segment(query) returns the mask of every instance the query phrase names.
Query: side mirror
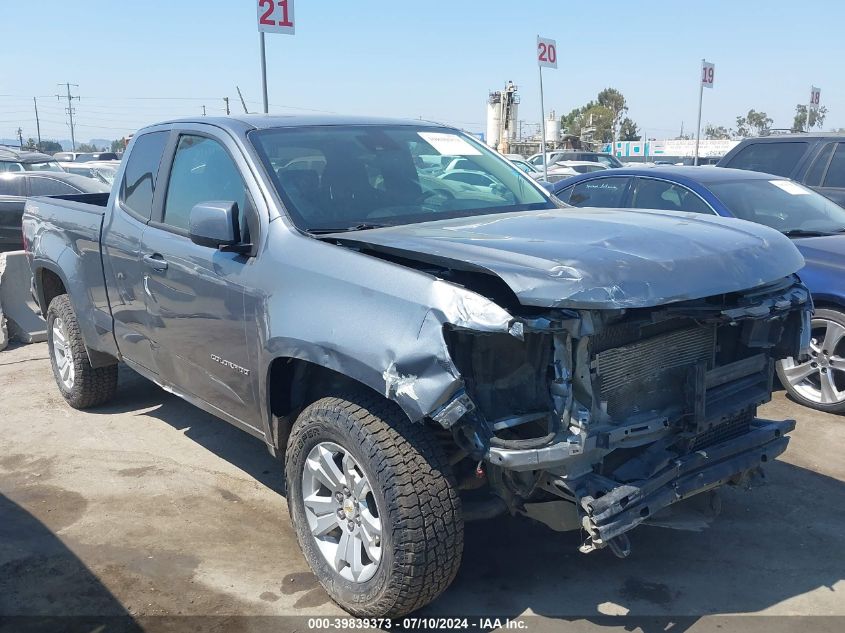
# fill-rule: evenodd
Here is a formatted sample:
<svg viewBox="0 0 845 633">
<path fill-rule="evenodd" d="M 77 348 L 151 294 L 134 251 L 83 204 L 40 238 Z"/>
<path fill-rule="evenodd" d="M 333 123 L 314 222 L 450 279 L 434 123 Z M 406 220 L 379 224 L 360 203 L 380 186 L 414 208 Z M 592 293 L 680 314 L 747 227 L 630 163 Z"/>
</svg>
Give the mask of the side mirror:
<svg viewBox="0 0 845 633">
<path fill-rule="evenodd" d="M 238 220 L 238 204 L 233 201 L 208 201 L 196 204 L 191 210 L 189 217 L 189 231 L 191 241 L 199 245 L 215 248 L 230 247 L 240 243 L 240 232 Z"/>
</svg>

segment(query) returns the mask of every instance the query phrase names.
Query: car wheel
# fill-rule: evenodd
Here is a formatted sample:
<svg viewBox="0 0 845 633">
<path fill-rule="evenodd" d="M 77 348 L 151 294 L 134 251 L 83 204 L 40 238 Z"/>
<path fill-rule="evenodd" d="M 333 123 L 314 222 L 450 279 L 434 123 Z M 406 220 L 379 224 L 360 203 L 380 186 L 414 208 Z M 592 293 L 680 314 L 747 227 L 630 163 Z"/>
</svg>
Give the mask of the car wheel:
<svg viewBox="0 0 845 633">
<path fill-rule="evenodd" d="M 460 564 L 463 546 L 463 522 L 457 488 L 443 450 L 422 423 L 411 423 L 400 409 L 377 394 L 360 394 L 322 399 L 305 408 L 291 430 L 285 461 L 289 511 L 297 538 L 310 567 L 333 600 L 351 614 L 361 617 L 399 617 L 420 608 L 435 599 L 453 581 Z"/>
<path fill-rule="evenodd" d="M 117 389 L 117 364 L 99 368 L 93 368 L 90 363 L 75 313 L 66 294 L 62 294 L 54 298 L 50 303 L 47 313 L 47 341 L 53 373 L 61 394 L 73 408 L 82 409 L 101 404 L 111 399 Z"/>
<path fill-rule="evenodd" d="M 836 310 L 826 309 L 817 309 L 812 318 L 810 356 L 805 362 L 798 363 L 792 357 L 779 361 L 777 369 L 779 379 L 790 396 L 799 403 L 818 410 L 834 413 L 845 412 L 845 314 Z"/>
</svg>

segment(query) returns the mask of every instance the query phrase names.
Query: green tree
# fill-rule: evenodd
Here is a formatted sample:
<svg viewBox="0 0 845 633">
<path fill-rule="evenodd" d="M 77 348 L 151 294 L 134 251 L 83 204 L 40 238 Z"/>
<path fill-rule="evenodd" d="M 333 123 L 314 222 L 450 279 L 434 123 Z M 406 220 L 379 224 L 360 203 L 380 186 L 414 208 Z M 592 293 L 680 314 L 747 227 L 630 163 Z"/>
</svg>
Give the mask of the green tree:
<svg viewBox="0 0 845 633">
<path fill-rule="evenodd" d="M 638 141 L 642 139 L 638 127 L 634 121 L 627 116 L 620 124 L 618 138 L 621 141 Z"/>
<path fill-rule="evenodd" d="M 606 108 L 612 113 L 611 126 L 611 141 L 615 139 L 616 131 L 620 129 L 623 114 L 627 113 L 628 109 L 625 99 L 621 92 L 613 88 L 609 87 L 601 91 L 597 96 L 598 104 Z"/>
<path fill-rule="evenodd" d="M 804 104 L 797 104 L 795 110 L 795 114 L 792 127 L 793 131 L 805 131 L 809 132 L 812 127 L 816 127 L 821 128 L 824 122 L 827 112 L 826 106 L 815 108 L 809 110 L 809 127 L 807 124 L 808 110 L 808 106 Z"/>
<path fill-rule="evenodd" d="M 769 133 L 773 120 L 763 111 L 758 112 L 751 108 L 745 116 L 738 116 L 736 119 L 736 131 L 737 135 L 742 137 L 757 136 L 765 136 Z"/>
<path fill-rule="evenodd" d="M 48 140 L 41 140 L 41 151 L 47 153 L 52 153 L 59 152 L 63 151 L 61 144 L 56 141 Z"/>
<path fill-rule="evenodd" d="M 125 149 L 123 139 L 116 139 L 111 142 L 110 151 L 116 153 L 121 152 Z"/>
<path fill-rule="evenodd" d="M 718 126 L 711 124 L 707 124 L 704 133 L 706 139 L 715 140 L 726 140 L 732 138 L 729 130 L 723 126 Z"/>
<path fill-rule="evenodd" d="M 76 151 L 81 152 L 98 152 L 99 150 L 95 145 L 86 143 L 77 144 Z"/>
</svg>

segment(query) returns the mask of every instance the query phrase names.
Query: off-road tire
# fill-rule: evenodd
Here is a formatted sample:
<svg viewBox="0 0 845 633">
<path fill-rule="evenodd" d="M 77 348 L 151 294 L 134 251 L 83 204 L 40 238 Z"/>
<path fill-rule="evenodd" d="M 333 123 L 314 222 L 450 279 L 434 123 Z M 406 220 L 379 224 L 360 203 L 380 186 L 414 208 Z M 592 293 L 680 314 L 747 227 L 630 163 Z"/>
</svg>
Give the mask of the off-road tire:
<svg viewBox="0 0 845 633">
<path fill-rule="evenodd" d="M 430 603 L 450 585 L 459 569 L 463 548 L 463 520 L 457 486 L 443 449 L 422 423 L 411 423 L 397 406 L 374 393 L 358 392 L 340 397 L 325 397 L 306 407 L 293 426 L 285 458 L 289 513 L 300 545 L 310 567 L 333 600 L 349 613 L 359 617 L 401 617 Z M 306 458 L 313 447 L 322 442 L 333 442 L 351 453 L 362 467 L 371 484 L 382 520 L 382 556 L 378 569 L 370 580 L 358 583 L 343 578 L 331 567 L 319 550 L 308 526 L 302 491 L 302 476 Z"/>
<path fill-rule="evenodd" d="M 106 402 L 112 398 L 116 392 L 118 377 L 118 364 L 97 368 L 91 366 L 79 327 L 78 321 L 67 294 L 63 294 L 55 297 L 50 303 L 47 313 L 47 340 L 52 370 L 61 394 L 71 407 L 78 409 L 89 408 Z M 58 316 L 63 322 L 68 338 L 68 346 L 74 366 L 75 375 L 72 388 L 67 388 L 60 378 L 53 346 L 53 323 Z"/>
</svg>

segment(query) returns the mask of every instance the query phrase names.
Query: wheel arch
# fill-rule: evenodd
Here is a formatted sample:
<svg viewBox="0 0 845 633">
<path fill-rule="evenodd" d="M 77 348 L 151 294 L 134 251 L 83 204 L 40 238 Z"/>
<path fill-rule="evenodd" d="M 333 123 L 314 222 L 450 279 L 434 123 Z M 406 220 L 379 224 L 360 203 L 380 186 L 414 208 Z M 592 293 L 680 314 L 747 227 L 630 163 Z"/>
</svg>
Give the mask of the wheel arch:
<svg viewBox="0 0 845 633">
<path fill-rule="evenodd" d="M 45 319 L 47 315 L 47 310 L 51 301 L 57 296 L 67 293 L 67 284 L 62 273 L 46 265 L 40 265 L 33 274 L 34 290 L 41 314 Z"/>
<path fill-rule="evenodd" d="M 269 417 L 270 440 L 272 445 L 280 455 L 284 454 L 292 425 L 300 412 L 310 404 L 321 398 L 332 395 L 338 395 L 353 389 L 360 389 L 369 392 L 386 401 L 397 404 L 373 386 L 331 367 L 298 357 L 290 356 L 278 356 L 271 361 L 266 371 L 266 404 Z"/>
</svg>

